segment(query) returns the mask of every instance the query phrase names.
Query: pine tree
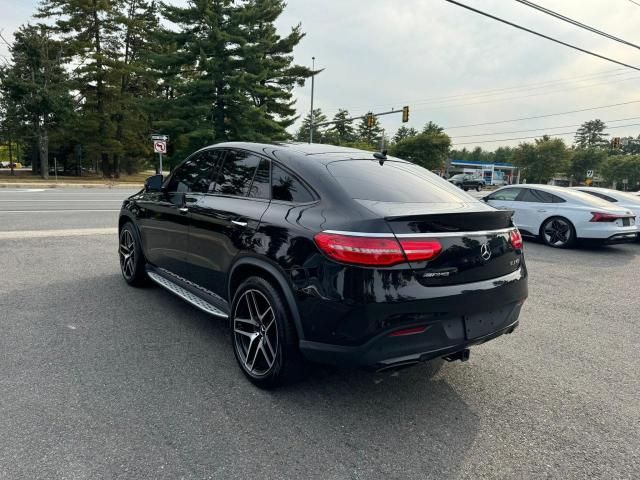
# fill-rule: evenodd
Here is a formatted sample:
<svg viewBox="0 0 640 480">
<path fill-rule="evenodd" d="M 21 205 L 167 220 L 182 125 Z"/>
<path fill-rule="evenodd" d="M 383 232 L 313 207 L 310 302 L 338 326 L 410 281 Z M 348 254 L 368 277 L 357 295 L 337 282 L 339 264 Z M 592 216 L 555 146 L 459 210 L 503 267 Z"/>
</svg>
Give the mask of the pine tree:
<svg viewBox="0 0 640 480">
<path fill-rule="evenodd" d="M 431 121 L 429 121 L 423 128 L 422 133 L 432 133 L 439 134 L 444 133 L 444 129 L 438 125 Z"/>
<path fill-rule="evenodd" d="M 359 140 L 373 147 L 377 147 L 379 145 L 382 134 L 382 129 L 379 124 L 378 118 L 374 116 L 373 119 L 373 125 L 370 127 L 368 126 L 367 117 L 363 118 L 357 127 L 357 136 Z M 368 115 L 372 112 L 370 112 L 366 115 Z"/>
<path fill-rule="evenodd" d="M 584 122 L 577 131 L 574 138 L 574 144 L 581 148 L 600 148 L 608 146 L 608 141 L 605 137 L 609 135 L 603 132 L 607 128 L 605 123 L 598 119 L 595 120 Z"/>
<path fill-rule="evenodd" d="M 228 0 L 194 0 L 184 7 L 163 4 L 162 13 L 166 20 L 178 26 L 178 31 L 166 28 L 161 31 L 158 40 L 165 50 L 155 58 L 155 69 L 161 81 L 161 97 L 151 106 L 159 115 L 153 126 L 171 135 L 176 157 L 181 157 L 187 153 L 214 141 L 236 140 L 255 141 L 267 141 L 287 138 L 286 128 L 296 119 L 292 91 L 294 85 L 302 85 L 311 72 L 308 68 L 293 64 L 292 51 L 304 36 L 299 25 L 292 28 L 287 36 L 282 37 L 277 33 L 274 23 L 285 8 L 282 0 L 246 0 L 239 2 Z"/>
<path fill-rule="evenodd" d="M 404 125 L 400 126 L 402 127 L 399 127 L 395 134 L 393 138 L 393 142 L 397 143 L 406 138 L 417 135 L 418 134 L 417 130 L 413 127 L 409 128 Z"/>
<path fill-rule="evenodd" d="M 45 25 L 28 25 L 20 28 L 15 35 L 15 41 L 11 47 L 12 65 L 3 70 L 1 80 L 2 95 L 12 117 L 34 133 L 37 144 L 38 156 L 40 160 L 38 169 L 43 178 L 49 178 L 49 141 L 51 130 L 66 116 L 71 114 L 71 101 L 66 84 L 67 76 L 61 64 L 62 44 L 51 38 L 48 29 Z M 18 126 L 14 124 L 13 131 Z"/>
<path fill-rule="evenodd" d="M 355 141 L 355 133 L 352 121 L 346 121 L 350 116 L 348 110 L 340 108 L 333 118 L 334 124 L 329 130 L 338 145 L 341 145 Z"/>
<path fill-rule="evenodd" d="M 313 123 L 314 121 L 313 136 L 314 143 L 323 143 L 326 127 L 321 127 L 315 126 L 319 123 L 323 123 L 327 121 L 327 117 L 322 112 L 320 108 L 318 108 L 313 110 L 314 114 Z M 308 142 L 310 138 L 311 114 L 309 113 L 304 118 L 300 127 L 296 133 L 295 138 L 297 141 L 304 142 Z"/>
<path fill-rule="evenodd" d="M 116 149 L 113 156 L 114 174 L 119 178 L 123 156 L 126 170 L 131 173 L 137 169 L 137 163 L 148 155 L 149 145 L 149 116 L 146 106 L 145 100 L 152 95 L 156 86 L 149 74 L 150 57 L 160 51 L 157 43 L 153 41 L 153 33 L 160 26 L 155 1 L 135 0 L 122 0 L 116 20 L 118 25 L 119 39 L 118 61 L 114 65 L 114 76 L 117 80 L 114 97 L 115 141 Z"/>
<path fill-rule="evenodd" d="M 52 30 L 60 36 L 65 46 L 67 61 L 79 66 L 73 69 L 73 88 L 79 92 L 80 117 L 81 121 L 76 125 L 77 131 L 86 147 L 93 156 L 99 157 L 103 175 L 107 176 L 112 173 L 108 155 L 119 149 L 114 137 L 114 95 L 119 91 L 113 88 L 114 67 L 118 62 L 118 52 L 117 23 L 119 0 L 43 0 L 37 16 L 53 20 Z"/>
</svg>

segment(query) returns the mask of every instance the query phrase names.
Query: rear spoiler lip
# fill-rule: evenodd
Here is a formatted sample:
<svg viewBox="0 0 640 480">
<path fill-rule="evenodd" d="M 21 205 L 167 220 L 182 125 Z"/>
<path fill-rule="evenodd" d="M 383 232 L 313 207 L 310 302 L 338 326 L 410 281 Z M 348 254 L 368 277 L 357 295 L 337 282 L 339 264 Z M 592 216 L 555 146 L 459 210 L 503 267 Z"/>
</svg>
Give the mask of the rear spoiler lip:
<svg viewBox="0 0 640 480">
<path fill-rule="evenodd" d="M 515 211 L 511 209 L 495 209 L 491 211 L 460 212 L 435 212 L 431 214 L 402 215 L 385 216 L 384 221 L 390 221 L 407 220 L 416 217 L 424 218 L 434 216 L 462 216 L 471 214 L 476 215 L 489 215 L 497 213 L 502 213 L 511 217 L 515 214 Z"/>
<path fill-rule="evenodd" d="M 323 233 L 361 237 L 390 238 L 394 237 L 399 238 L 433 237 L 437 238 L 448 237 L 479 236 L 484 236 L 498 234 L 503 234 L 517 229 L 517 227 L 515 226 L 493 230 L 471 231 L 445 232 L 423 232 L 396 234 L 392 233 L 378 233 L 356 232 L 333 230 L 324 230 Z"/>
</svg>

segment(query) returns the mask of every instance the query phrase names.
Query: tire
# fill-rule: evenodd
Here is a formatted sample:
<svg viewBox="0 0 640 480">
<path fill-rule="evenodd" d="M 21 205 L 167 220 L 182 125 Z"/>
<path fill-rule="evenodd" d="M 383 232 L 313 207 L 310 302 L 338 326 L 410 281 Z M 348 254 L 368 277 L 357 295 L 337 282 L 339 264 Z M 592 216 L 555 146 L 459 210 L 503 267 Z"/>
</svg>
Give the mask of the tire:
<svg viewBox="0 0 640 480">
<path fill-rule="evenodd" d="M 559 248 L 570 248 L 576 243 L 576 232 L 572 223 L 567 219 L 563 217 L 551 217 L 545 221 L 540 228 L 540 236 L 543 242 L 550 247 Z"/>
<path fill-rule="evenodd" d="M 120 230 L 118 253 L 122 275 L 128 284 L 134 286 L 143 286 L 149 284 L 149 279 L 146 273 L 145 266 L 146 262 L 143 255 L 139 239 L 135 228 L 131 222 L 126 222 Z"/>
<path fill-rule="evenodd" d="M 462 187 L 464 191 L 468 191 L 470 189 L 467 187 Z"/>
<path fill-rule="evenodd" d="M 258 387 L 267 389 L 295 382 L 301 378 L 304 372 L 304 360 L 298 349 L 298 337 L 288 309 L 281 292 L 263 277 L 253 276 L 245 280 L 238 288 L 233 296 L 230 319 L 231 341 L 235 357 L 241 369 L 247 378 Z"/>
<path fill-rule="evenodd" d="M 476 186 L 476 191 L 480 192 L 482 189 L 482 184 L 481 186 L 480 184 Z"/>
</svg>

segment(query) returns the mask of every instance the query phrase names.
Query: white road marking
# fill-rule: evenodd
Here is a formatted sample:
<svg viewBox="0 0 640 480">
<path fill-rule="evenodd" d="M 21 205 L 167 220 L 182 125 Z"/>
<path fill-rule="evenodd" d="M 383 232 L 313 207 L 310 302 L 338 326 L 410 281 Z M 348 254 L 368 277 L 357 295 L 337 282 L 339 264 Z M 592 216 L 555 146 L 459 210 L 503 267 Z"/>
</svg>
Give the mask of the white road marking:
<svg viewBox="0 0 640 480">
<path fill-rule="evenodd" d="M 91 202 L 121 202 L 123 201 L 116 198 L 114 199 L 82 200 L 62 198 L 53 198 L 46 200 L 28 200 L 23 198 L 22 200 L 4 200 L 0 198 L 0 203 L 7 202 L 31 203 L 34 202 L 55 203 L 80 202 L 84 203 Z"/>
<path fill-rule="evenodd" d="M 2 189 L 1 191 L 0 189 L 0 193 L 23 193 L 40 192 L 47 191 L 47 189 Z"/>
<path fill-rule="evenodd" d="M 21 231 L 16 231 L 0 232 L 0 240 L 34 238 L 57 237 L 70 237 L 79 236 L 102 235 L 110 235 L 117 234 L 118 229 L 114 227 L 110 228 L 71 229 L 45 230 Z"/>
<path fill-rule="evenodd" d="M 64 199 L 56 198 L 54 199 L 39 199 L 35 200 L 29 199 L 19 199 L 21 200 L 11 199 L 6 200 L 4 199 L 0 199 L 0 203 L 7 202 L 31 203 L 34 202 L 57 203 L 78 202 L 86 203 L 89 202 L 122 202 L 122 199 Z"/>
<path fill-rule="evenodd" d="M 0 214 L 5 213 L 38 213 L 61 212 L 119 212 L 119 209 L 49 209 L 45 210 L 0 210 Z"/>
</svg>

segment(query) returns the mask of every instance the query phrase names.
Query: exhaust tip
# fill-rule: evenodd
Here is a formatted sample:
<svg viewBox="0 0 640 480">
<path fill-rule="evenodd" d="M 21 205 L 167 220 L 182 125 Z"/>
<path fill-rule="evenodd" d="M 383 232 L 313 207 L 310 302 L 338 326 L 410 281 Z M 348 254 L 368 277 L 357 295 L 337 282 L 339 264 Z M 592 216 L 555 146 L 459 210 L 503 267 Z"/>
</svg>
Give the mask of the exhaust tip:
<svg viewBox="0 0 640 480">
<path fill-rule="evenodd" d="M 467 348 L 449 355 L 443 357 L 446 361 L 450 362 L 457 361 L 465 362 L 469 360 L 470 356 L 470 349 Z"/>
</svg>

